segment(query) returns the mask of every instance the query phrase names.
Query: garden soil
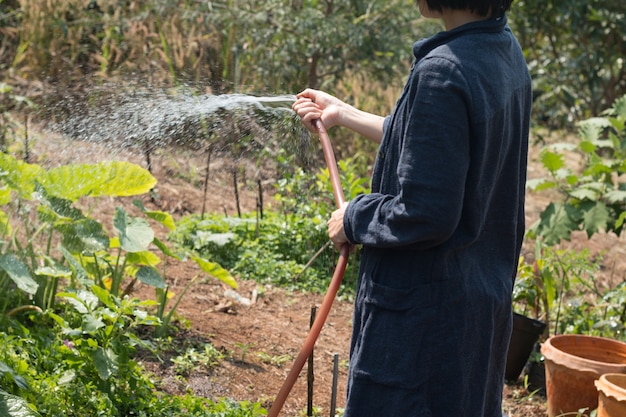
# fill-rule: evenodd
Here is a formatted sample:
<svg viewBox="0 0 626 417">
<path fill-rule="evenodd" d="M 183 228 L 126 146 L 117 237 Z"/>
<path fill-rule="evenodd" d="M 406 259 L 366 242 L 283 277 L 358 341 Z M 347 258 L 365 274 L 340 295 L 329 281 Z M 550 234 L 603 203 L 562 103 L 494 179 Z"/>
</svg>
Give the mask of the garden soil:
<svg viewBox="0 0 626 417">
<path fill-rule="evenodd" d="M 312 308 L 320 306 L 323 296 L 289 291 L 240 280 L 236 294 L 215 279 L 208 277 L 191 262 L 184 263 L 167 261 L 167 279 L 171 291 L 179 295 L 190 280 L 199 277 L 179 305 L 176 327 L 180 329 L 172 338 L 199 348 L 209 342 L 226 356 L 214 367 L 202 367 L 182 376 L 177 374 L 171 357 L 156 358 L 143 354 L 140 360 L 149 372 L 154 373 L 159 389 L 172 393 L 192 393 L 214 399 L 229 398 L 240 401 L 260 401 L 268 408 L 279 391 L 308 332 Z M 255 211 L 257 204 L 256 181 L 249 180 L 259 175 L 259 168 L 235 161 L 212 159 L 206 204 L 204 200 L 203 184 L 206 160 L 204 156 L 180 150 L 163 150 L 152 155 L 152 171 L 158 182 L 154 196 L 142 198 L 147 208 L 168 211 L 177 218 L 190 213 L 200 213 L 204 203 L 206 211 L 236 215 L 238 208 L 242 211 Z M 337 299 L 334 304 L 314 350 L 312 402 L 321 416 L 328 416 L 332 393 L 334 356 L 338 357 L 337 407 L 344 407 L 345 390 L 352 309 L 351 300 Z M 145 161 L 138 155 L 87 142 L 73 141 L 30 125 L 29 160 L 48 168 L 66 163 L 95 162 L 109 159 L 128 160 L 145 166 Z M 626 245 L 614 236 L 598 236 L 590 241 L 583 235 L 576 235 L 568 245 L 576 248 L 589 247 L 594 254 L 605 250 L 603 279 L 614 284 L 624 279 Z M 510 417 L 543 417 L 547 415 L 545 397 L 527 390 L 522 381 L 505 385 L 504 408 Z M 305 416 L 307 407 L 307 368 L 306 364 L 283 408 L 283 416 Z M 115 208 L 122 203 L 129 210 L 133 207 L 127 199 L 99 199 L 97 204 L 87 201 L 81 203 L 106 226 L 111 224 Z M 529 194 L 527 208 L 528 224 L 533 223 L 548 201 L 548 197 Z M 243 181 L 238 187 L 239 198 L 237 203 L 232 173 L 234 169 L 246 169 L 250 188 Z M 534 146 L 529 167 L 529 179 L 543 175 L 536 160 L 537 150 Z M 144 299 L 154 299 L 154 291 L 147 286 L 137 285 L 134 296 Z M 273 179 L 267 174 L 263 186 L 267 195 L 265 201 L 271 201 Z M 528 257 L 535 248 L 523 248 Z M 167 230 L 157 230 L 164 239 Z"/>
</svg>

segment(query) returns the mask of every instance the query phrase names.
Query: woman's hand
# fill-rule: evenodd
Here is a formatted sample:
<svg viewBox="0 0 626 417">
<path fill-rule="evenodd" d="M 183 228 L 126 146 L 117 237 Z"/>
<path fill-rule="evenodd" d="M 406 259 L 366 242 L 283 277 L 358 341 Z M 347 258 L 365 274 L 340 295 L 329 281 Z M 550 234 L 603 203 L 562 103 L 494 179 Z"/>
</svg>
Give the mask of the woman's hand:
<svg viewBox="0 0 626 417">
<path fill-rule="evenodd" d="M 328 225 L 328 233 L 331 240 L 336 248 L 339 249 L 345 244 L 349 242 L 345 234 L 343 223 L 343 219 L 345 211 L 348 205 L 348 202 L 344 202 L 339 209 L 336 210 L 332 213 L 330 218 L 327 223 Z"/>
<path fill-rule="evenodd" d="M 316 134 L 316 129 L 312 122 L 315 120 L 320 120 L 326 128 L 330 128 L 339 124 L 339 117 L 342 107 L 347 106 L 344 102 L 329 94 L 322 91 L 310 89 L 307 89 L 296 95 L 296 101 L 291 107 L 298 115 L 307 129 Z"/>
<path fill-rule="evenodd" d="M 341 100 L 323 91 L 307 89 L 296 95 L 296 100 L 291 108 L 301 117 L 303 123 L 307 129 L 313 133 L 318 133 L 312 121 L 319 119 L 327 129 L 334 126 L 343 126 L 377 143 L 380 143 L 383 135 L 383 131 L 384 117 L 361 111 Z"/>
</svg>

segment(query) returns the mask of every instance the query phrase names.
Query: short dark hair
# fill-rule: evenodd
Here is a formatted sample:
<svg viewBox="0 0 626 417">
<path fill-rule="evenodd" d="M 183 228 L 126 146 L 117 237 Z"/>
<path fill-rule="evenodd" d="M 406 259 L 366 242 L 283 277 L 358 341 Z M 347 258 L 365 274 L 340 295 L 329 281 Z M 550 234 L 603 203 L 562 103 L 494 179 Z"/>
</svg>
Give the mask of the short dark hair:
<svg viewBox="0 0 626 417">
<path fill-rule="evenodd" d="M 444 9 L 461 10 L 468 9 L 482 16 L 486 16 L 491 13 L 492 16 L 497 16 L 501 15 L 510 8 L 513 0 L 426 0 L 429 9 L 440 12 Z"/>
</svg>

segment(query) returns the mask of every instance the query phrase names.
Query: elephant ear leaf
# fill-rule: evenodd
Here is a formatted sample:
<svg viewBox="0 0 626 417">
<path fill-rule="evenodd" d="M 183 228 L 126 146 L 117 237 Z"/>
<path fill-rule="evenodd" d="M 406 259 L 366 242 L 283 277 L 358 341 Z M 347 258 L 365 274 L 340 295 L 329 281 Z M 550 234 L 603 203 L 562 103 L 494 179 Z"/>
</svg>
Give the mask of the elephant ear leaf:
<svg viewBox="0 0 626 417">
<path fill-rule="evenodd" d="M 33 279 L 26 265 L 21 262 L 18 258 L 11 254 L 0 255 L 0 269 L 4 270 L 12 281 L 23 291 L 29 294 L 34 294 L 37 292 L 38 286 L 37 282 Z"/>
<path fill-rule="evenodd" d="M 217 263 L 211 262 L 195 256 L 191 258 L 200 266 L 203 271 L 213 276 L 228 285 L 235 289 L 239 288 L 238 287 L 237 283 L 232 275 L 225 269 Z"/>
<path fill-rule="evenodd" d="M 0 152 L 0 177 L 5 184 L 11 189 L 15 190 L 20 197 L 28 200 L 32 198 L 32 194 L 34 190 L 36 181 L 45 173 L 45 169 L 36 164 L 31 164 L 18 160 L 7 154 Z"/>
<path fill-rule="evenodd" d="M 40 415 L 29 407 L 27 402 L 22 398 L 8 393 L 0 389 L 0 415 L 8 417 L 41 417 Z"/>
<path fill-rule="evenodd" d="M 125 250 L 132 253 L 145 251 L 152 242 L 154 238 L 154 232 L 146 221 L 140 218 L 130 218 L 123 209 L 119 207 L 116 210 L 114 221 L 114 226 L 117 230 L 119 234 L 120 247 Z"/>
<path fill-rule="evenodd" d="M 94 164 L 76 164 L 60 166 L 47 171 L 40 180 L 42 185 L 50 195 L 74 201 L 81 197 L 89 196 L 93 197 L 102 196 L 123 197 L 143 194 L 148 192 L 156 185 L 157 181 L 148 171 L 138 165 L 123 161 L 113 161 Z"/>
</svg>

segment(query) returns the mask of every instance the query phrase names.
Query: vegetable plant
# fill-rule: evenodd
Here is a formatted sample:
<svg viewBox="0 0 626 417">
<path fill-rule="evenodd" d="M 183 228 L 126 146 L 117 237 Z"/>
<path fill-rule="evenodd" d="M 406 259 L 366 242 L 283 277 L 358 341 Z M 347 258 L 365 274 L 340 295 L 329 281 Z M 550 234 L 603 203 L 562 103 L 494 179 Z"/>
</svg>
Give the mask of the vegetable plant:
<svg viewBox="0 0 626 417">
<path fill-rule="evenodd" d="M 531 228 L 529 232 L 530 236 L 540 237 L 548 245 L 556 244 L 563 240 L 569 240 L 573 231 L 584 231 L 589 237 L 598 232 L 612 232 L 618 235 L 622 232 L 626 218 L 626 137 L 626 96 L 622 96 L 600 117 L 591 118 L 578 123 L 580 140 L 576 143 L 558 143 L 545 147 L 541 153 L 541 162 L 549 173 L 547 177 L 529 181 L 528 187 L 536 191 L 556 190 L 561 198 L 550 203 L 541 214 L 540 219 Z M 572 166 L 573 162 L 567 162 L 566 155 L 579 155 L 581 167 Z"/>
</svg>

